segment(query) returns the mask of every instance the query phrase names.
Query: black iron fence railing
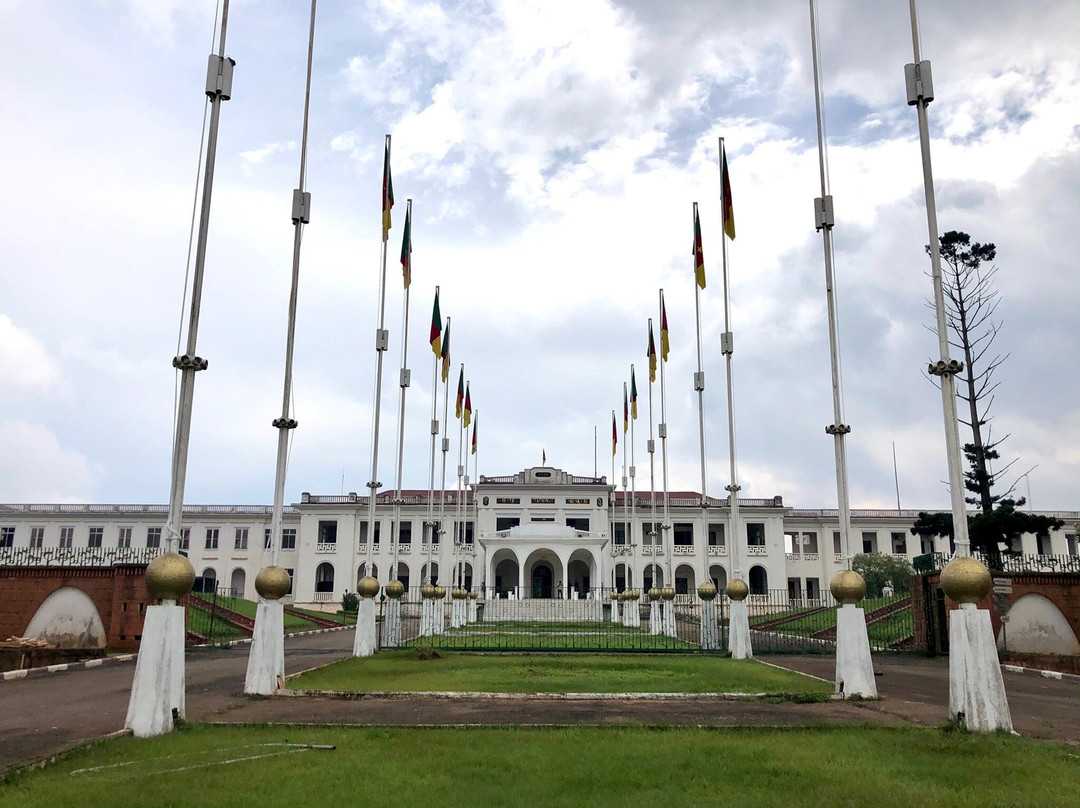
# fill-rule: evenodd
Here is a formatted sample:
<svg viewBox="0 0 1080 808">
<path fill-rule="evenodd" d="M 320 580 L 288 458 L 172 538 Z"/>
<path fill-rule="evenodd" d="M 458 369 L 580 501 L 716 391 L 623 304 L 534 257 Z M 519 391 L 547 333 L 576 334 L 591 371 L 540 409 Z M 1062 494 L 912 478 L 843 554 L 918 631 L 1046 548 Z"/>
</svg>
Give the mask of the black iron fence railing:
<svg viewBox="0 0 1080 808">
<path fill-rule="evenodd" d="M 157 548 L 84 547 L 72 548 L 48 547 L 9 547 L 0 549 L 0 566 L 109 566 L 117 564 L 147 564 L 164 550 Z"/>
<path fill-rule="evenodd" d="M 971 555 L 981 561 L 993 570 L 1018 573 L 1061 572 L 1080 572 L 1080 556 L 1072 555 L 1000 553 L 997 560 L 980 551 L 974 551 Z M 952 559 L 954 555 L 936 552 L 917 556 L 913 559 L 913 565 L 917 573 L 926 573 L 940 570 Z"/>
</svg>

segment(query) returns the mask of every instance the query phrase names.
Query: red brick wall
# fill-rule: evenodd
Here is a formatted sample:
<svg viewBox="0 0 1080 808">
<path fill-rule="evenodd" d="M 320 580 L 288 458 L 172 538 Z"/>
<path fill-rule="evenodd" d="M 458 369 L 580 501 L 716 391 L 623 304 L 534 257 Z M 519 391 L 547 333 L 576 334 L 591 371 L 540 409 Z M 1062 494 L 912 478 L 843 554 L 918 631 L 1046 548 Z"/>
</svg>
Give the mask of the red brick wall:
<svg viewBox="0 0 1080 808">
<path fill-rule="evenodd" d="M 105 628 L 109 647 L 134 649 L 138 647 L 148 596 L 144 581 L 145 565 L 120 565 L 109 567 L 0 567 L 0 639 L 23 634 L 37 610 L 48 596 L 62 587 L 74 587 L 84 592 L 95 604 Z"/>
</svg>

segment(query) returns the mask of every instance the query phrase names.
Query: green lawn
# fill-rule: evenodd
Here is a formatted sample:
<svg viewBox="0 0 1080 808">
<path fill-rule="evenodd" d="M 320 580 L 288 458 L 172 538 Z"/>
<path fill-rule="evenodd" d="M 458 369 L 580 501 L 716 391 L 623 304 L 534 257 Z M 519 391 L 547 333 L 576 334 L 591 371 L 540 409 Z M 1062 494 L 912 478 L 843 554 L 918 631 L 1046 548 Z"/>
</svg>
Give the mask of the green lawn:
<svg viewBox="0 0 1080 808">
<path fill-rule="evenodd" d="M 617 623 L 592 621 L 576 622 L 552 622 L 486 621 L 474 623 L 458 629 L 451 629 L 440 635 L 412 638 L 405 645 L 444 649 L 483 651 L 487 650 L 596 651 L 608 650 L 621 651 L 693 651 L 697 646 L 682 640 L 661 635 L 651 635 L 647 630 L 627 627 Z"/>
<path fill-rule="evenodd" d="M 219 597 L 216 602 L 221 606 L 253 619 L 255 618 L 257 606 L 256 602 L 240 598 L 224 597 Z M 284 618 L 284 630 L 286 634 L 303 631 L 307 631 L 319 628 L 317 624 L 299 617 L 285 613 Z"/>
<path fill-rule="evenodd" d="M 293 808 L 390 802 L 397 805 L 486 806 L 569 808 L 624 805 L 815 808 L 1003 807 L 1052 808 L 1077 804 L 1078 762 L 1074 748 L 999 734 L 985 736 L 912 728 L 710 729 L 575 728 L 571 729 L 450 729 L 190 726 L 154 740 L 119 738 L 79 749 L 42 769 L 11 775 L 0 789 L 0 808 L 111 806 L 119 808 L 253 805 L 262 808 Z"/>
<path fill-rule="evenodd" d="M 209 636 L 212 627 L 212 639 L 217 642 L 241 639 L 248 636 L 236 626 L 224 619 L 219 615 L 213 615 L 208 611 L 194 605 L 188 605 L 186 615 L 187 628 L 205 637 Z"/>
<path fill-rule="evenodd" d="M 349 658 L 290 680 L 287 686 L 294 689 L 369 691 L 448 691 L 534 693 L 594 692 L 605 693 L 634 692 L 670 692 L 689 693 L 712 692 L 769 693 L 821 695 L 833 693 L 833 684 L 750 660 L 737 661 L 722 657 L 621 654 L 617 655 L 572 654 L 568 655 L 479 655 L 443 651 L 437 660 L 415 650 L 384 651 L 367 658 Z"/>
<path fill-rule="evenodd" d="M 354 625 L 356 622 L 356 612 L 350 612 L 345 615 L 345 620 L 342 619 L 342 613 L 339 609 L 337 612 L 325 612 L 297 607 L 291 606 L 293 610 L 313 616 L 335 621 L 344 625 Z"/>
</svg>

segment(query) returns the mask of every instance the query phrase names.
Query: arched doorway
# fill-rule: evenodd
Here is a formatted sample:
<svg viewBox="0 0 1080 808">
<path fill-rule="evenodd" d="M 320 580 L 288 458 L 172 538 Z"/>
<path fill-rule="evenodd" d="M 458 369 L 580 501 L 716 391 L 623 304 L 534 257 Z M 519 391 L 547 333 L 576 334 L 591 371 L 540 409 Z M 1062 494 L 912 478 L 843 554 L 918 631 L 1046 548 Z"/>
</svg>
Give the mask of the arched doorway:
<svg viewBox="0 0 1080 808">
<path fill-rule="evenodd" d="M 356 580 L 358 589 L 360 579 L 369 575 L 367 562 L 362 562 L 358 568 Z M 372 564 L 370 573 L 371 577 L 378 578 L 378 565 Z M 320 567 L 329 566 L 328 562 L 324 562 Z"/>
<path fill-rule="evenodd" d="M 516 557 L 511 550 L 498 550 L 493 559 L 493 585 L 495 597 L 506 598 L 512 596 L 516 598 L 522 594 L 517 591 L 519 583 L 519 567 Z"/>
<path fill-rule="evenodd" d="M 531 598 L 549 599 L 553 597 L 554 577 L 554 572 L 550 564 L 546 561 L 541 560 L 536 562 L 532 567 L 531 584 Z"/>
<path fill-rule="evenodd" d="M 420 585 L 437 585 L 439 577 L 439 565 L 436 561 L 429 564 L 424 564 L 422 568 Z"/>
<path fill-rule="evenodd" d="M 216 579 L 216 570 L 212 567 L 208 567 L 203 570 L 202 575 L 195 581 L 194 592 L 212 593 L 216 591 L 217 582 Z"/>
<path fill-rule="evenodd" d="M 727 587 L 727 574 L 725 568 L 721 565 L 714 565 L 710 567 L 709 575 L 718 592 L 722 592 Z"/>
<path fill-rule="evenodd" d="M 653 588 L 662 588 L 664 584 L 663 579 L 663 574 L 661 566 L 656 564 L 649 564 L 646 568 L 643 574 L 643 590 L 646 592 Z"/>
<path fill-rule="evenodd" d="M 590 566 L 586 560 L 579 558 L 573 558 L 568 565 L 568 582 L 571 593 L 576 593 L 578 598 L 584 598 L 588 595 L 591 585 Z"/>
<path fill-rule="evenodd" d="M 395 579 L 401 582 L 407 593 L 410 583 L 410 572 L 407 564 L 403 562 L 398 562 L 396 572 L 391 566 L 391 579 Z"/>
<path fill-rule="evenodd" d="M 245 590 L 246 576 L 244 568 L 238 568 L 234 569 L 231 575 L 230 582 L 231 596 L 241 598 L 245 597 Z"/>
<path fill-rule="evenodd" d="M 748 583 L 751 595 L 766 595 L 768 591 L 768 583 L 766 570 L 761 565 L 756 565 L 750 569 Z"/>
<path fill-rule="evenodd" d="M 688 594 L 696 589 L 696 580 L 693 568 L 690 565 L 684 564 L 677 567 L 674 574 L 675 586 L 676 593 L 681 595 Z"/>
</svg>

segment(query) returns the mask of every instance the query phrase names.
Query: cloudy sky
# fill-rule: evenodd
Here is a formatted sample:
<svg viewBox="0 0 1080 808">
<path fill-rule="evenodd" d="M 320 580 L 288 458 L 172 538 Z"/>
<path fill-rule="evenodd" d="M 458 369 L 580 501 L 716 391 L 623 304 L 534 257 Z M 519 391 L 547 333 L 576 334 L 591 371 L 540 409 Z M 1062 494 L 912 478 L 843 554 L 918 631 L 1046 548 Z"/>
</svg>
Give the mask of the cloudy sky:
<svg viewBox="0 0 1080 808">
<path fill-rule="evenodd" d="M 744 496 L 779 496 L 796 507 L 835 507 L 828 352 L 822 248 L 811 207 L 819 193 L 807 3 L 793 0 L 501 0 L 324 2 L 318 12 L 308 175 L 314 210 L 304 238 L 295 366 L 296 418 L 287 494 L 363 492 L 370 473 L 379 254 L 379 191 L 384 133 L 392 133 L 396 197 L 386 308 L 389 330 L 379 480 L 392 486 L 402 311 L 399 252 L 405 198 L 416 200 L 404 485 L 427 488 L 432 365 L 426 341 L 435 284 L 454 323 L 453 365 L 464 362 L 480 424 L 479 472 L 501 476 L 541 462 L 592 475 L 595 429 L 599 430 L 599 474 L 611 474 L 610 415 L 635 362 L 642 401 L 636 432 L 640 487 L 648 487 L 646 327 L 665 288 L 672 341 L 667 390 L 672 489 L 699 489 L 695 365 L 691 203 L 700 202 L 708 282 L 702 298 L 709 494 L 723 494 L 727 465 L 717 141 L 728 143 L 737 231 L 730 253 L 738 454 Z M 214 0 L 0 0 L 0 129 L 6 192 L 0 196 L 0 502 L 166 502 L 168 491 L 175 353 L 214 15 Z M 1078 509 L 1080 469 L 1080 293 L 1073 240 L 1080 221 L 1080 9 L 1074 0 L 925 0 L 920 8 L 924 57 L 933 61 L 936 100 L 929 108 L 941 230 L 959 229 L 998 247 L 1000 385 L 992 412 L 1002 447 L 1037 509 Z M 948 504 L 940 395 L 923 373 L 935 353 L 916 115 L 906 104 L 902 66 L 913 59 L 906 3 L 821 0 L 819 8 L 835 227 L 836 268 L 853 507 L 895 507 L 893 443 L 903 507 L 934 508 Z M 303 0 L 233 0 L 225 49 L 237 62 L 233 99 L 223 106 L 199 345 L 211 368 L 197 377 L 187 502 L 270 503 L 291 255 L 290 197 L 297 182 L 308 8 Z"/>
</svg>

